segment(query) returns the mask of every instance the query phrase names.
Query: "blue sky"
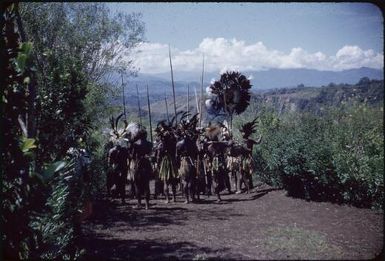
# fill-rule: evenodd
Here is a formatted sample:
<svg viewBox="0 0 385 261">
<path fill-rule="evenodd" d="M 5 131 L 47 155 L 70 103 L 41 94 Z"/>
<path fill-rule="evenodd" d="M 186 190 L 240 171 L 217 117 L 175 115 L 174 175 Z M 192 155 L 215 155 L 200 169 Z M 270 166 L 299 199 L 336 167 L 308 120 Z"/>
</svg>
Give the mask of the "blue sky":
<svg viewBox="0 0 385 261">
<path fill-rule="evenodd" d="M 201 55 L 205 54 L 208 70 L 241 69 L 292 68 L 311 68 L 323 70 L 340 70 L 364 66 L 376 68 L 383 68 L 383 19 L 380 9 L 374 5 L 367 3 L 108 3 L 112 11 L 135 12 L 141 12 L 146 26 L 146 37 L 147 43 L 141 47 L 141 53 L 137 57 L 139 67 L 145 72 L 159 72 L 167 70 L 167 44 L 171 45 L 176 67 L 182 70 L 197 70 L 201 65 Z"/>
</svg>

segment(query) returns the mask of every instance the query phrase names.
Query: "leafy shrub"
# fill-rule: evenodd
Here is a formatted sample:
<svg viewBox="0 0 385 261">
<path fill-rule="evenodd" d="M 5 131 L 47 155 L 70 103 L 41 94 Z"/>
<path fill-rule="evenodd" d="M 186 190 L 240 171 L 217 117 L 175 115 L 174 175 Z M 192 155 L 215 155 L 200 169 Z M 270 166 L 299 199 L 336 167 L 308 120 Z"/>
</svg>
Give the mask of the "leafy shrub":
<svg viewBox="0 0 385 261">
<path fill-rule="evenodd" d="M 78 219 L 86 200 L 89 198 L 89 189 L 86 182 L 84 172 L 79 168 L 77 158 L 73 158 L 66 161 L 60 161 L 50 165 L 45 171 L 43 175 L 48 181 L 49 188 L 47 192 L 48 195 L 44 212 L 40 212 L 35 215 L 30 225 L 36 231 L 40 232 L 41 236 L 39 242 L 39 258 L 48 259 L 56 259 L 60 258 L 67 259 L 75 259 L 79 257 L 81 252 L 76 245 L 76 240 L 80 232 L 80 225 Z"/>
<path fill-rule="evenodd" d="M 97 175 L 90 175 L 90 169 L 79 170 L 76 158 L 69 158 L 62 162 L 69 147 L 84 148 L 93 153 L 92 172 L 99 175 L 103 172 L 104 154 L 99 135 L 96 131 L 105 107 L 107 86 L 99 82 L 100 78 L 108 72 L 113 60 L 124 53 L 116 51 L 123 39 L 125 49 L 129 50 L 142 40 L 143 26 L 139 15 L 118 15 L 111 19 L 107 8 L 101 4 L 50 4 L 26 3 L 21 5 L 20 17 L 18 3 L 6 3 L 0 7 L 2 30 L 0 41 L 3 47 L 0 53 L 5 75 L 0 80 L 3 88 L 1 92 L 1 141 L 4 148 L 1 152 L 2 200 L 1 224 L 4 229 L 1 236 L 3 255 L 6 259 L 76 259 L 82 252 L 75 246 L 80 231 L 79 216 L 85 201 L 89 200 L 90 194 L 98 192 L 99 184 Z M 101 44 L 113 39 L 118 45 L 111 47 Z M 90 26 L 97 26 L 99 34 L 89 30 Z M 22 39 L 20 31 L 32 42 L 26 42 Z M 100 22 L 86 24 L 87 19 Z M 130 73 L 133 67 L 126 66 Z"/>
<path fill-rule="evenodd" d="M 384 169 L 383 132 L 382 107 L 370 107 L 362 103 L 355 103 L 338 109 L 332 108 L 326 109 L 321 116 L 308 113 L 299 113 L 295 114 L 290 112 L 279 115 L 273 110 L 262 109 L 259 113 L 259 134 L 263 135 L 263 142 L 258 146 L 254 156 L 257 162 L 259 178 L 270 184 L 285 188 L 289 195 L 314 200 L 330 201 L 341 203 L 348 203 L 362 207 L 373 207 L 378 208 L 382 207 L 384 188 L 383 173 Z"/>
</svg>

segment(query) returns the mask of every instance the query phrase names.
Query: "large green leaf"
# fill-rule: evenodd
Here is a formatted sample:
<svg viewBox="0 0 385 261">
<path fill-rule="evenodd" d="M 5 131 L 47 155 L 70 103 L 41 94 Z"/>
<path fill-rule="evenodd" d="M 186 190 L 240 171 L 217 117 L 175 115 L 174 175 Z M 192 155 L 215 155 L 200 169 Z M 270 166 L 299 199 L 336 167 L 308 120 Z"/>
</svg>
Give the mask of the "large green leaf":
<svg viewBox="0 0 385 261">
<path fill-rule="evenodd" d="M 23 137 L 20 144 L 20 148 L 23 153 L 27 153 L 28 152 L 32 149 L 36 148 L 35 139 L 31 138 L 29 138 Z"/>
<path fill-rule="evenodd" d="M 23 73 L 26 67 L 27 61 L 32 49 L 32 43 L 30 42 L 24 42 L 26 43 L 22 43 L 20 47 L 20 51 L 16 59 L 16 68 L 22 73 Z"/>
<path fill-rule="evenodd" d="M 47 166 L 44 170 L 42 174 L 42 177 L 45 179 L 49 179 L 57 172 L 63 169 L 67 164 L 67 162 L 65 161 L 58 161 L 53 163 L 52 163 Z"/>
</svg>

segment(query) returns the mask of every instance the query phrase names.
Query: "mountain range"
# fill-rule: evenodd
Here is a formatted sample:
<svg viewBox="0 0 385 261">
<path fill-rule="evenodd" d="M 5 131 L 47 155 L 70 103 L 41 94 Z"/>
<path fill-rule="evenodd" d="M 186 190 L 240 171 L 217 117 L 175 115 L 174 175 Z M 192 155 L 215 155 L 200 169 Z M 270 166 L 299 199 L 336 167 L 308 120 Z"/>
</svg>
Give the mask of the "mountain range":
<svg viewBox="0 0 385 261">
<path fill-rule="evenodd" d="M 340 83 L 349 84 L 354 84 L 364 77 L 368 77 L 369 79 L 382 80 L 384 76 L 383 70 L 361 67 L 361 68 L 338 71 L 323 71 L 311 69 L 272 69 L 261 71 L 246 71 L 240 72 L 244 75 L 251 78 L 251 82 L 253 86 L 253 90 L 263 90 L 277 88 L 295 87 L 301 84 L 308 86 L 318 87 L 327 85 L 331 83 L 340 84 Z M 137 78 L 133 78 L 131 82 L 139 85 L 148 83 L 150 89 L 157 86 L 170 89 L 171 83 L 171 78 L 170 73 L 147 74 L 139 73 Z M 200 86 L 200 81 L 201 74 L 197 72 L 174 72 L 174 79 L 176 91 L 183 91 L 183 87 L 187 87 L 187 84 L 194 87 Z M 221 74 L 217 73 L 205 72 L 204 77 L 204 86 L 208 86 L 213 79 L 218 80 Z"/>
<path fill-rule="evenodd" d="M 343 104 L 351 103 L 349 104 L 360 103 L 372 106 L 383 106 L 384 94 L 384 80 L 370 80 L 364 78 L 355 84 L 331 84 L 321 87 L 311 87 L 301 86 L 290 88 L 283 88 L 261 91 L 252 93 L 250 104 L 247 110 L 249 113 L 258 111 L 266 106 L 272 108 L 279 113 L 286 111 L 320 113 L 324 108 L 329 107 L 338 108 Z M 153 100 L 151 103 L 151 112 L 154 123 L 162 119 L 167 119 L 167 111 L 170 118 L 174 115 L 174 106 L 173 99 L 170 97 L 167 102 L 167 108 L 164 100 Z M 186 97 L 188 96 L 179 95 L 175 98 L 177 111 L 188 111 L 194 115 L 197 111 L 197 100 L 194 96 Z M 126 106 L 128 112 L 136 118 L 138 114 L 137 97 L 132 96 L 132 102 Z M 141 94 L 141 113 L 142 119 L 148 119 L 148 113 L 146 97 Z M 203 105 L 203 121 L 206 122 L 212 119 L 213 115 L 208 115 Z M 198 96 L 198 104 L 199 102 L 199 94 Z"/>
<path fill-rule="evenodd" d="M 331 83 L 338 84 L 356 84 L 361 78 L 366 77 L 373 80 L 384 80 L 384 74 L 383 70 L 361 67 L 362 68 L 339 71 L 322 71 L 311 69 L 271 69 L 263 71 L 245 71 L 241 73 L 250 78 L 253 92 L 266 91 L 270 89 L 291 88 L 299 86 L 317 87 L 326 86 Z M 138 76 L 134 78 L 126 78 L 127 86 L 125 90 L 126 99 L 129 104 L 137 102 L 137 98 L 136 86 L 138 86 L 140 96 L 145 96 L 146 88 L 147 84 L 149 88 L 150 98 L 151 103 L 162 100 L 166 97 L 170 100 L 172 99 L 171 74 L 167 73 L 150 74 L 138 73 Z M 194 96 L 195 90 L 199 96 L 201 89 L 200 72 L 174 72 L 175 96 L 182 95 L 186 97 L 189 85 L 190 96 Z M 211 80 L 218 80 L 221 74 L 217 73 L 205 72 L 204 77 L 204 88 L 210 85 Z M 115 83 L 116 85 L 120 85 L 120 77 L 118 73 L 115 73 L 110 76 L 110 81 Z M 111 103 L 119 103 L 122 98 L 118 98 Z"/>
</svg>

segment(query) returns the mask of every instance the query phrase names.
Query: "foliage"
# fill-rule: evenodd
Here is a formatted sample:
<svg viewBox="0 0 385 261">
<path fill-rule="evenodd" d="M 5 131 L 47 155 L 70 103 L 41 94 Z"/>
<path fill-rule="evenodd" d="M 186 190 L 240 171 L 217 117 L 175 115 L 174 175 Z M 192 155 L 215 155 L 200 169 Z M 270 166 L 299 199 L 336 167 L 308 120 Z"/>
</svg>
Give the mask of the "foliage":
<svg viewBox="0 0 385 261">
<path fill-rule="evenodd" d="M 370 106 L 379 106 L 383 103 L 384 95 L 384 80 L 361 80 L 356 84 L 352 85 L 348 84 L 334 84 L 329 86 L 317 87 L 305 87 L 287 88 L 258 92 L 253 95 L 252 98 L 251 107 L 257 107 L 251 111 L 257 110 L 267 104 L 272 105 L 278 113 L 287 111 L 308 112 L 319 115 L 323 115 L 323 109 L 331 106 L 339 108 L 347 104 L 353 105 L 355 103 L 365 103 Z"/>
<path fill-rule="evenodd" d="M 93 158 L 90 164 L 90 184 L 91 188 L 90 194 L 92 198 L 100 196 L 102 191 L 105 191 L 106 187 L 106 180 L 108 167 L 107 162 L 108 152 L 110 148 L 108 145 L 108 139 L 109 135 L 104 134 L 100 131 L 94 131 L 91 135 L 90 139 L 95 146 L 93 146 Z M 100 145 L 103 144 L 103 146 Z"/>
<path fill-rule="evenodd" d="M 30 57 L 31 43 L 24 43 L 20 42 L 19 29 L 16 24 L 17 17 L 16 12 L 17 5 L 8 3 L 6 4 L 1 4 L 1 46 L 3 46 L 0 59 L 5 66 L 0 69 L 5 75 L 1 79 L 2 92 L 1 93 L 1 117 L 2 149 L 1 154 L 2 188 L 1 192 L 2 202 L 2 213 L 1 217 L 2 233 L 1 239 L 5 257 L 15 259 L 24 258 L 28 258 L 29 252 L 35 248 L 33 231 L 28 227 L 28 224 L 34 203 L 37 207 L 41 201 L 40 194 L 38 190 L 39 182 L 33 171 L 31 164 L 33 159 L 34 139 L 27 138 L 26 121 L 25 116 L 28 109 L 28 94 L 29 74 L 26 69 Z"/>
<path fill-rule="evenodd" d="M 4 47 L 1 51 L 1 59 L 4 63 L 5 77 L 1 77 L 2 84 L 1 105 L 3 144 L 1 153 L 2 157 L 2 216 L 1 220 L 4 231 L 2 235 L 3 256 L 10 259 L 76 259 L 82 254 L 76 245 L 80 230 L 80 213 L 84 205 L 101 185 L 95 182 L 103 175 L 104 148 L 100 145 L 105 143 L 99 129 L 99 119 L 105 114 L 106 96 L 110 87 L 102 83 L 102 78 L 118 66 L 133 74 L 136 70 L 132 66 L 132 61 L 120 58 L 127 55 L 142 40 L 144 28 L 139 15 L 118 15 L 111 17 L 103 4 L 43 3 L 20 3 L 21 18 L 18 13 L 19 4 L 1 4 L 1 17 L 2 23 L 1 42 Z M 72 146 L 77 152 L 81 147 L 91 152 L 94 159 L 91 163 L 91 168 L 80 168 L 78 156 L 68 158 L 66 152 Z M 31 127 L 30 122 L 37 124 L 37 137 L 30 131 Z M 20 41 L 22 35 L 31 42 Z M 36 99 L 32 92 L 38 90 Z"/>
<path fill-rule="evenodd" d="M 325 109 L 323 115 L 319 116 L 309 113 L 296 113 L 288 112 L 280 115 L 275 111 L 266 109 L 259 111 L 259 122 L 258 131 L 263 137 L 263 141 L 257 148 L 255 156 L 259 170 L 260 178 L 272 184 L 283 187 L 287 190 L 289 195 L 315 200 L 324 200 L 342 203 L 343 202 L 362 207 L 382 207 L 384 188 L 383 173 L 384 169 L 383 132 L 383 107 L 372 107 L 362 103 L 346 105 L 338 109 L 332 107 Z"/>
<path fill-rule="evenodd" d="M 68 148 L 79 146 L 80 139 L 88 146 L 92 130 L 98 127 L 99 119 L 103 117 L 106 110 L 106 98 L 111 86 L 104 84 L 103 80 L 110 73 L 118 68 L 132 74 L 136 71 L 129 58 L 133 51 L 135 46 L 142 41 L 144 26 L 138 14 L 123 15 L 119 13 L 115 16 L 110 15 L 108 8 L 103 3 L 23 3 L 21 12 L 27 35 L 34 44 L 34 57 L 36 61 L 39 89 L 37 102 L 38 124 L 38 167 L 45 162 L 58 160 L 64 156 Z"/>
<path fill-rule="evenodd" d="M 81 251 L 76 244 L 76 239 L 79 235 L 80 231 L 79 223 L 78 219 L 86 200 L 89 199 L 89 188 L 85 179 L 86 175 L 80 168 L 77 156 L 66 159 L 68 161 L 60 161 L 47 167 L 45 172 L 50 174 L 45 176 L 49 187 L 47 193 L 48 195 L 44 212 L 37 213 L 33 218 L 30 225 L 34 230 L 40 232 L 38 257 L 45 259 L 56 259 L 60 258 L 67 259 L 75 259 L 80 256 Z"/>
</svg>

